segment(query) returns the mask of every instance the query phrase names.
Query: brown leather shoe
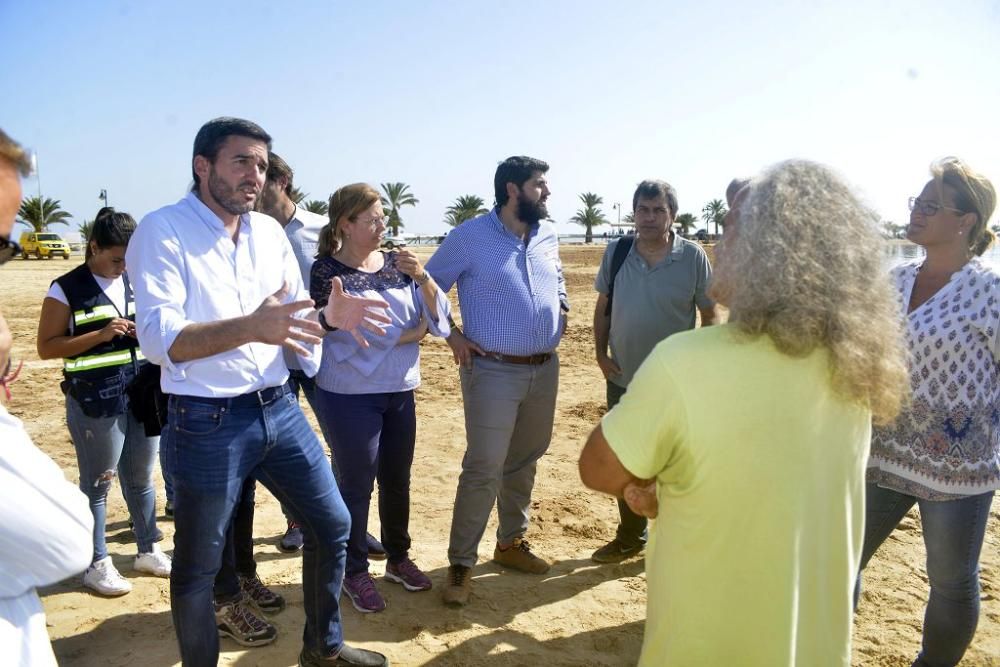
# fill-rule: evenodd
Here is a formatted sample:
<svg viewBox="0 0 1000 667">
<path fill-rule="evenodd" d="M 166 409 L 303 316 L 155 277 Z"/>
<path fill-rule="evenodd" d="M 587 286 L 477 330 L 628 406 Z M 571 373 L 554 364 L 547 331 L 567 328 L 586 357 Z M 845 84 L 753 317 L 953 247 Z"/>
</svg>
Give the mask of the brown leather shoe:
<svg viewBox="0 0 1000 667">
<path fill-rule="evenodd" d="M 503 551 L 497 546 L 494 552 L 493 561 L 505 567 L 533 574 L 545 574 L 550 568 L 550 564 L 543 559 L 531 553 L 529 543 L 521 538 L 515 538 L 513 544 Z"/>
<path fill-rule="evenodd" d="M 443 592 L 443 600 L 445 604 L 452 606 L 463 606 L 467 604 L 471 593 L 471 568 L 464 566 L 455 564 L 450 566 L 448 572 L 448 580 Z"/>
</svg>

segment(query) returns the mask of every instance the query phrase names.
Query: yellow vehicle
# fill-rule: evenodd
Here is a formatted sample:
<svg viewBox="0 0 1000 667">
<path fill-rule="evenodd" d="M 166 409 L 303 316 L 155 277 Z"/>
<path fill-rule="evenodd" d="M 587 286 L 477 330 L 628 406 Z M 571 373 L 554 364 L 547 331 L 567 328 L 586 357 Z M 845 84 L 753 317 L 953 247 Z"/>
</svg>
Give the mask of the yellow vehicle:
<svg viewBox="0 0 1000 667">
<path fill-rule="evenodd" d="M 19 244 L 22 249 L 22 257 L 26 259 L 33 254 L 37 259 L 57 257 L 61 256 L 66 260 L 70 259 L 71 250 L 69 244 L 56 233 L 48 232 L 24 232 L 20 238 Z"/>
</svg>

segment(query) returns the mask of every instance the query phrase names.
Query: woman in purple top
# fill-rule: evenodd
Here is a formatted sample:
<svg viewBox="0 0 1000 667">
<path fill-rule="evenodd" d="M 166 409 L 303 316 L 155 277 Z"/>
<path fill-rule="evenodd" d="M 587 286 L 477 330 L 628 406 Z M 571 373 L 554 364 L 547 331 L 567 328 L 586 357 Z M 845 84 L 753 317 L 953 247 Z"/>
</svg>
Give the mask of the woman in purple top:
<svg viewBox="0 0 1000 667">
<path fill-rule="evenodd" d="M 339 277 L 348 293 L 380 296 L 390 304 L 387 313 L 392 319 L 384 336 L 368 336 L 362 346 L 350 333 L 334 330 L 324 338 L 322 362 L 316 379 L 320 419 L 329 430 L 332 451 L 341 473 L 341 493 L 352 517 L 343 588 L 357 610 L 367 613 L 382 611 L 386 605 L 368 570 L 366 533 L 369 508 L 375 479 L 379 484 L 379 514 L 382 528 L 381 537 L 388 556 L 385 578 L 411 591 L 429 590 L 432 581 L 407 557 L 411 541 L 408 533 L 410 474 L 415 442 L 416 422 L 413 390 L 420 384 L 418 342 L 427 330 L 440 337 L 448 337 L 449 302 L 414 254 L 406 250 L 383 253 L 379 249 L 385 230 L 385 218 L 378 192 L 365 183 L 344 186 L 331 196 L 329 204 L 330 223 L 321 230 L 317 258 L 311 270 L 310 292 L 318 308 L 327 302 L 332 277 Z"/>
</svg>

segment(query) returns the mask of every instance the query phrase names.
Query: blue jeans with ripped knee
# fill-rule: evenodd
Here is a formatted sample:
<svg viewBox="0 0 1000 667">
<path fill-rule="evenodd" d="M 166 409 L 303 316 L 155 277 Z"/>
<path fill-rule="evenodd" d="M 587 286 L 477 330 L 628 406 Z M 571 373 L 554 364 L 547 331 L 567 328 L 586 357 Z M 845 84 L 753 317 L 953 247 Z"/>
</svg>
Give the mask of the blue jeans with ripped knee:
<svg viewBox="0 0 1000 667">
<path fill-rule="evenodd" d="M 90 417 L 84 414 L 77 400 L 71 396 L 66 396 L 67 424 L 75 447 L 80 476 L 79 488 L 87 496 L 94 519 L 93 563 L 108 556 L 105 538 L 107 496 L 116 475 L 118 479 L 132 520 L 140 554 L 152 551 L 156 529 L 153 474 L 158 452 L 159 437 L 146 437 L 143 425 L 127 410 L 121 414 L 109 417 Z"/>
</svg>

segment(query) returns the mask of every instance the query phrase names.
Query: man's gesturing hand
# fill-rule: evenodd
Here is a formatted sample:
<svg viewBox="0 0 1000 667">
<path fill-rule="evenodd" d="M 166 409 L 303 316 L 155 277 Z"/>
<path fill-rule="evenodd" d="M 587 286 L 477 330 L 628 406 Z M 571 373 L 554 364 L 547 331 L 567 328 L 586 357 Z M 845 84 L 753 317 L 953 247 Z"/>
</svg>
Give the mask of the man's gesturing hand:
<svg viewBox="0 0 1000 667">
<path fill-rule="evenodd" d="M 248 319 L 253 340 L 269 344 L 280 345 L 298 354 L 309 355 L 309 351 L 295 341 L 300 341 L 310 344 L 319 344 L 324 330 L 317 322 L 295 315 L 300 311 L 311 308 L 313 304 L 313 300 L 304 300 L 283 304 L 288 292 L 288 286 L 285 282 L 278 291 L 267 297 Z"/>
<path fill-rule="evenodd" d="M 324 311 L 325 320 L 329 325 L 349 332 L 362 348 L 370 346 L 360 330 L 364 329 L 379 336 L 385 336 L 385 329 L 378 323 L 389 324 L 392 320 L 385 312 L 389 305 L 386 301 L 380 298 L 367 298 L 354 296 L 344 292 L 342 283 L 339 277 L 334 277 L 331 282 L 331 293 Z"/>
</svg>

